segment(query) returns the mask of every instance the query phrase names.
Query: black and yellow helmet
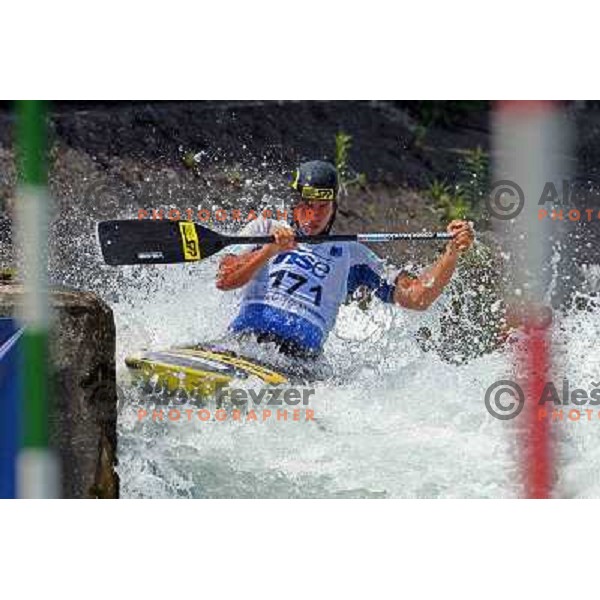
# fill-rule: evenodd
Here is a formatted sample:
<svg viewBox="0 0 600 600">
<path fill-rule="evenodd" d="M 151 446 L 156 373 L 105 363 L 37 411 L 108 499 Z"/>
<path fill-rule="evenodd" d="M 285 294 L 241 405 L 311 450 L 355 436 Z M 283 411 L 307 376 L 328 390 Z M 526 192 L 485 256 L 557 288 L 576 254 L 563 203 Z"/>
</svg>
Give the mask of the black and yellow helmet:
<svg viewBox="0 0 600 600">
<path fill-rule="evenodd" d="M 330 200 L 333 204 L 333 213 L 323 233 L 328 235 L 334 223 L 337 211 L 338 183 L 338 176 L 337 171 L 334 165 L 325 161 L 316 160 L 302 163 L 294 172 L 290 186 L 300 194 L 299 201 L 325 201 Z M 293 226 L 299 230 L 298 224 L 294 221 Z"/>
<path fill-rule="evenodd" d="M 299 192 L 304 200 L 327 200 L 336 201 L 338 193 L 338 177 L 336 167 L 328 162 L 317 160 L 302 163 L 294 172 L 291 183 L 291 187 Z"/>
</svg>

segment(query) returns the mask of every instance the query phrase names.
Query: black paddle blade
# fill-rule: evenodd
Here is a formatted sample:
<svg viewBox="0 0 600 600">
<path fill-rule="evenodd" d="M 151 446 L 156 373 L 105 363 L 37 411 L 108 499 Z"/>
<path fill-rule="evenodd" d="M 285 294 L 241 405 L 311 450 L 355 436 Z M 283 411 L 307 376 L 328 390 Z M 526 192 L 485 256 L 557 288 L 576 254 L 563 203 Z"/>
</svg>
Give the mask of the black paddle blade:
<svg viewBox="0 0 600 600">
<path fill-rule="evenodd" d="M 110 265 L 159 264 L 167 264 L 199 261 L 217 252 L 227 245 L 227 238 L 200 225 L 187 221 L 116 220 L 98 223 L 98 232 L 101 249 L 105 262 Z"/>
</svg>

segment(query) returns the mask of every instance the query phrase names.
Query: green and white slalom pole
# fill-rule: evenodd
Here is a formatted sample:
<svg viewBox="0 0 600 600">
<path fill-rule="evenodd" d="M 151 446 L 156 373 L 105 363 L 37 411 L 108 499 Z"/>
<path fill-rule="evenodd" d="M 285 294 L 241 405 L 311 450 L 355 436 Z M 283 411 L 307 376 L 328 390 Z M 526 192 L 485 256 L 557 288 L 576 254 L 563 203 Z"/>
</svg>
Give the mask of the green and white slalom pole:
<svg viewBox="0 0 600 600">
<path fill-rule="evenodd" d="M 20 317 L 25 328 L 22 340 L 22 359 L 20 371 L 22 396 L 21 401 L 21 445 L 17 458 L 17 496 L 21 498 L 55 498 L 59 496 L 60 480 L 58 459 L 49 448 L 49 355 L 48 334 L 50 313 L 48 287 L 48 225 L 49 217 L 46 152 L 47 142 L 46 120 L 47 112 L 46 103 L 42 101 L 17 101 L 17 143 L 20 177 L 17 208 L 18 249 L 21 253 L 24 276 L 24 300 Z"/>
</svg>

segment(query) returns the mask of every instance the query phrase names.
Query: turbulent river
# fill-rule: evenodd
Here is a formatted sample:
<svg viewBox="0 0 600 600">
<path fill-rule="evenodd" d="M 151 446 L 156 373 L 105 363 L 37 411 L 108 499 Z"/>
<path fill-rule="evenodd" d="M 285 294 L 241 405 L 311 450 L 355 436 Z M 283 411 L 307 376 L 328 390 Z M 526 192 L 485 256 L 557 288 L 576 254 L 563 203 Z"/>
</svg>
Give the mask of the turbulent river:
<svg viewBox="0 0 600 600">
<path fill-rule="evenodd" d="M 494 382 L 511 376 L 511 349 L 501 349 L 458 365 L 444 361 L 434 352 L 425 350 L 417 341 L 417 332 L 425 325 L 435 330 L 446 298 L 442 297 L 430 311 L 417 313 L 374 302 L 366 312 L 354 304 L 343 306 L 324 352 L 335 376 L 312 385 L 316 391 L 310 400 L 314 421 L 272 420 L 243 420 L 139 420 L 137 410 L 144 399 L 140 390 L 131 384 L 123 358 L 145 348 L 158 349 L 217 339 L 223 334 L 236 308 L 237 292 L 219 292 L 214 285 L 216 257 L 195 265 L 110 268 L 100 264 L 96 249 L 87 251 L 95 266 L 86 270 L 61 270 L 61 283 L 94 291 L 112 307 L 116 319 L 118 380 L 123 399 L 118 422 L 118 458 L 122 497 L 189 498 L 510 498 L 523 496 L 522 473 L 515 424 L 491 418 L 484 405 L 485 390 Z M 600 497 L 600 420 L 554 423 L 554 495 L 558 497 Z M 555 314 L 552 330 L 556 358 L 575 386 L 587 387 L 600 380 L 600 352 L 597 342 L 600 332 L 599 314 L 582 310 Z M 259 382 L 247 381 L 242 385 L 259 388 Z"/>
</svg>

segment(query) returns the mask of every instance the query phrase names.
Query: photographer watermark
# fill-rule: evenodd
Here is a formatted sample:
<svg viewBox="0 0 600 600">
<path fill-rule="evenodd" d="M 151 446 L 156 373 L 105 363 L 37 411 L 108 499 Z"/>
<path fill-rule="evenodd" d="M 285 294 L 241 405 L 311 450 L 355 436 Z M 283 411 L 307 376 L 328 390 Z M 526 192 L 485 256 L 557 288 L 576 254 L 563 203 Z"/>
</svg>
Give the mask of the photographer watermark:
<svg viewBox="0 0 600 600">
<path fill-rule="evenodd" d="M 137 421 L 151 420 L 153 422 L 215 422 L 233 421 L 242 422 L 263 422 L 267 421 L 286 422 L 315 421 L 315 411 L 311 409 L 295 409 L 291 410 L 283 409 L 268 409 L 264 408 L 260 410 L 253 409 L 247 410 L 221 408 L 214 410 L 204 408 L 196 410 L 192 409 L 177 409 L 173 408 L 168 410 L 156 409 L 149 410 L 141 408 L 137 410 Z"/>
<path fill-rule="evenodd" d="M 315 211 L 309 207 L 296 207 L 293 211 L 267 208 L 257 211 L 251 209 L 244 211 L 237 209 L 228 210 L 221 208 L 211 210 L 202 208 L 198 209 L 187 208 L 182 210 L 178 208 L 138 209 L 137 220 L 162 220 L 179 221 L 183 220 L 192 221 L 196 220 L 205 223 L 213 221 L 221 223 L 228 221 L 232 221 L 237 223 L 254 221 L 261 216 L 265 219 L 274 219 L 280 221 L 287 221 L 291 213 L 294 221 L 307 220 L 313 219 Z"/>
<path fill-rule="evenodd" d="M 77 400 L 79 413 L 104 423 L 110 423 L 127 414 L 132 415 L 139 422 L 194 422 L 198 423 L 232 421 L 245 422 L 306 422 L 315 420 L 315 410 L 308 407 L 316 392 L 314 388 L 298 387 L 277 387 L 245 388 L 208 386 L 209 393 L 188 393 L 181 389 L 173 391 L 150 387 L 145 384 L 123 387 L 111 380 L 95 379 L 81 385 L 81 393 L 73 394 L 67 381 L 60 382 L 61 394 L 68 394 Z"/>
<path fill-rule="evenodd" d="M 536 420 L 569 421 L 574 422 L 582 420 L 600 420 L 600 410 L 591 407 L 600 407 L 600 381 L 596 382 L 592 381 L 588 388 L 572 387 L 569 380 L 565 378 L 559 385 L 552 381 L 546 382 L 539 398 L 536 399 L 537 409 Z M 525 403 L 525 395 L 520 385 L 511 380 L 499 380 L 487 388 L 484 399 L 486 408 L 493 417 L 500 420 L 508 420 L 513 419 L 521 413 Z"/>
<path fill-rule="evenodd" d="M 587 176 L 545 182 L 543 187 L 536 196 L 536 202 L 539 208 L 537 215 L 538 220 L 550 219 L 556 221 L 585 221 L 600 220 L 600 211 L 597 206 L 600 195 L 600 183 Z M 522 211 L 525 205 L 525 193 L 519 184 L 511 180 L 500 180 L 492 183 L 490 192 L 485 199 L 487 208 L 493 218 L 501 220 L 510 220 L 516 218 Z M 593 199 L 596 207 L 583 207 Z"/>
<path fill-rule="evenodd" d="M 314 421 L 315 411 L 307 407 L 311 398 L 315 393 L 314 388 L 299 388 L 295 387 L 283 388 L 264 387 L 259 389 L 227 387 L 218 390 L 208 398 L 195 397 L 172 397 L 164 396 L 160 402 L 152 401 L 153 407 L 137 407 L 137 421 L 169 422 L 208 422 L 213 421 L 263 422 L 267 421 L 286 422 Z"/>
</svg>

